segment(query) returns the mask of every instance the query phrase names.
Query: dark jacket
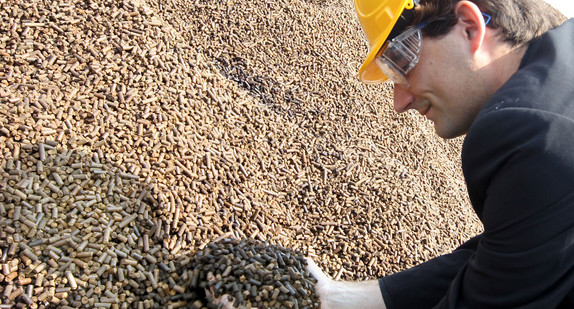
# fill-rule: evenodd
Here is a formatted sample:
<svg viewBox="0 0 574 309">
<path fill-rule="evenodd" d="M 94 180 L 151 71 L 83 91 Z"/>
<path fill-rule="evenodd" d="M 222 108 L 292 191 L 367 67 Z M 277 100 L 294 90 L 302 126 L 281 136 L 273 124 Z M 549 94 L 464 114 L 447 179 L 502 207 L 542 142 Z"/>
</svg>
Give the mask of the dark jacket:
<svg viewBox="0 0 574 309">
<path fill-rule="evenodd" d="M 462 165 L 472 206 L 484 225 L 484 233 L 472 239 L 450 254 L 438 257 L 413 268 L 381 279 L 380 285 L 387 307 L 391 309 L 454 308 L 574 308 L 574 18 L 532 42 L 524 56 L 518 71 L 503 85 L 483 107 L 466 135 L 462 151 Z"/>
</svg>

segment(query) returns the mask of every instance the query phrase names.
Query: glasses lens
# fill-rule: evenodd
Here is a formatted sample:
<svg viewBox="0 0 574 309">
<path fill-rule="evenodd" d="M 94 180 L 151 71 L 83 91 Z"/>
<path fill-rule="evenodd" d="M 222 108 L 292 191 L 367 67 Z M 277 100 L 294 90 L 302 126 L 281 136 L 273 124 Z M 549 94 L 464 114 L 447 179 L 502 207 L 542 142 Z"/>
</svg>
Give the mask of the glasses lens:
<svg viewBox="0 0 574 309">
<path fill-rule="evenodd" d="M 409 83 L 405 76 L 397 69 L 396 65 L 391 62 L 387 59 L 382 57 L 377 57 L 375 61 L 379 68 L 388 79 L 394 83 L 402 86 L 408 89 Z"/>
<path fill-rule="evenodd" d="M 405 84 L 406 80 L 406 76 L 418 62 L 422 43 L 422 35 L 420 29 L 416 27 L 412 27 L 399 35 L 390 42 L 381 56 L 376 59 L 376 62 L 385 75 L 392 81 L 399 84 Z"/>
</svg>

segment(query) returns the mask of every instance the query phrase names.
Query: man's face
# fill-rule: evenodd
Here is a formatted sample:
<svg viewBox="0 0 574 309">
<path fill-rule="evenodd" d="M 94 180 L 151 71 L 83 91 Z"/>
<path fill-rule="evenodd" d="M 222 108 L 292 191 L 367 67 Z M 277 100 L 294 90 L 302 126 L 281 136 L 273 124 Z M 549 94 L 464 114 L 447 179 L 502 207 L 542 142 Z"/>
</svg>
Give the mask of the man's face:
<svg viewBox="0 0 574 309">
<path fill-rule="evenodd" d="M 424 38 L 419 62 L 407 76 L 410 85 L 408 89 L 395 83 L 394 92 L 394 108 L 399 114 L 412 108 L 433 122 L 437 134 L 444 138 L 453 138 L 465 134 L 482 106 L 490 96 L 487 85 L 481 81 L 478 66 L 464 39 L 464 35 L 456 31 L 452 31 L 445 36 L 436 39 Z"/>
</svg>

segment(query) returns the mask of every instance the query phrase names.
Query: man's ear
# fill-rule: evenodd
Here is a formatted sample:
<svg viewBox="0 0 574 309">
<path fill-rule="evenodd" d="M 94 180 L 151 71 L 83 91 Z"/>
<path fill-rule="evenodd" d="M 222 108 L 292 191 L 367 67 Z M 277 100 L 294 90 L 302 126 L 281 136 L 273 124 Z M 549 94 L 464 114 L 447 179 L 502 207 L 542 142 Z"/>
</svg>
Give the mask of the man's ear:
<svg viewBox="0 0 574 309">
<path fill-rule="evenodd" d="M 473 2 L 463 0 L 458 2 L 455 6 L 454 11 L 457 18 L 457 27 L 461 27 L 465 34 L 468 41 L 469 41 L 471 50 L 474 53 L 480 48 L 484 40 L 486 28 L 484 19 L 480 10 Z"/>
</svg>

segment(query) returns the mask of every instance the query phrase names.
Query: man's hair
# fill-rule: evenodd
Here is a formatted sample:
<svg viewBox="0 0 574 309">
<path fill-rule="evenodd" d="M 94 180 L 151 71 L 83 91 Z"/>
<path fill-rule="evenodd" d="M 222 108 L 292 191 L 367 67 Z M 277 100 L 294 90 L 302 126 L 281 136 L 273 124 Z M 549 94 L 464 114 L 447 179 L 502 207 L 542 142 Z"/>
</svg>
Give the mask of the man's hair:
<svg viewBox="0 0 574 309">
<path fill-rule="evenodd" d="M 547 31 L 559 25 L 561 20 L 553 9 L 542 0 L 469 0 L 477 5 L 481 12 L 490 15 L 491 19 L 487 26 L 494 29 L 499 29 L 503 41 L 507 42 L 514 46 L 526 44 L 538 37 Z M 439 37 L 448 33 L 456 23 L 457 19 L 454 13 L 454 7 L 459 0 L 421 0 L 415 11 L 415 24 L 422 22 L 436 20 L 435 22 L 430 22 L 427 26 L 423 28 L 423 34 L 430 37 Z"/>
</svg>

